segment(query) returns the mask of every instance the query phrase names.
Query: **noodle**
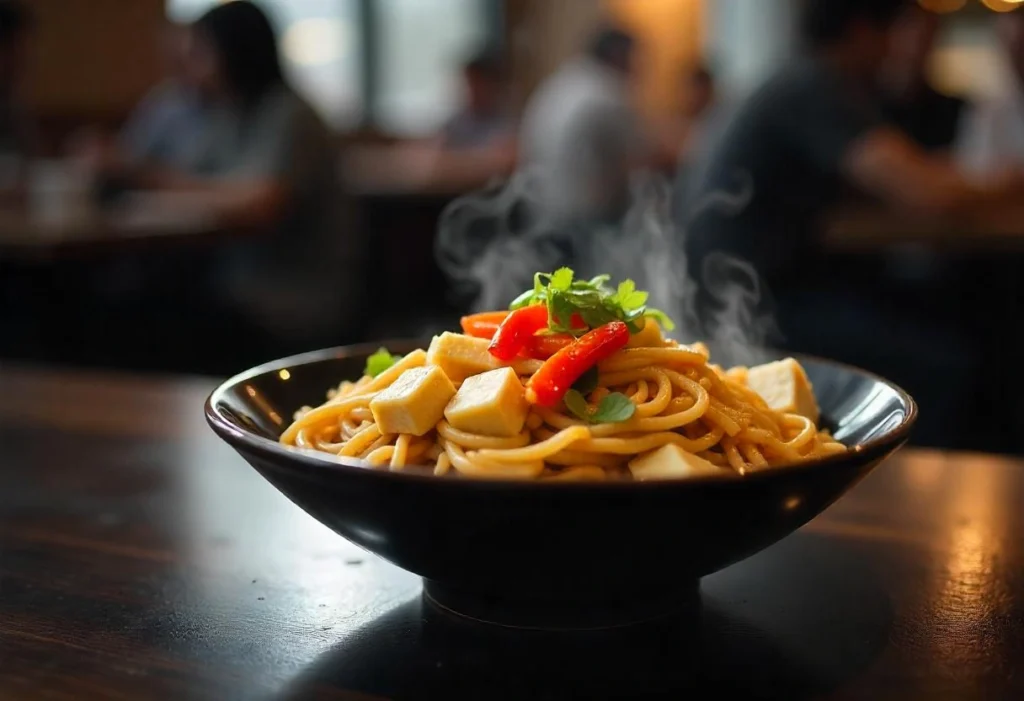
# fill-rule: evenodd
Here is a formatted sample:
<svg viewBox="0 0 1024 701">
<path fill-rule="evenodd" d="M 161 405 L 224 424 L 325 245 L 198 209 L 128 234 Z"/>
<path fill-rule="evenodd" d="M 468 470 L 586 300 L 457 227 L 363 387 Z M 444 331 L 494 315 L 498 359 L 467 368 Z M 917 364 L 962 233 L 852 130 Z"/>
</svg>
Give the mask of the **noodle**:
<svg viewBox="0 0 1024 701">
<path fill-rule="evenodd" d="M 538 403 L 528 407 L 505 435 L 488 435 L 455 427 L 456 419 L 431 420 L 424 434 L 382 433 L 370 404 L 409 370 L 433 364 L 424 350 L 413 351 L 376 376 L 343 382 L 328 391 L 326 404 L 301 409 L 280 439 L 286 445 L 363 460 L 374 468 L 396 470 L 420 464 L 439 477 L 453 473 L 474 478 L 590 481 L 628 477 L 627 465 L 635 458 L 671 445 L 710 464 L 708 469 L 745 474 L 825 457 L 846 449 L 806 416 L 774 410 L 748 383 L 753 371 L 746 368 L 723 369 L 710 364 L 705 346 L 688 347 L 665 341 L 662 345 L 618 350 L 597 365 L 597 386 L 589 388 L 575 411 L 585 402 L 592 418 L 609 398 L 633 403 L 632 410 L 616 420 L 591 423 L 583 413 L 574 414 L 560 403 L 553 409 Z M 511 381 L 528 382 L 542 367 L 541 361 L 519 359 L 512 366 Z M 461 374 L 453 387 L 469 387 Z"/>
</svg>

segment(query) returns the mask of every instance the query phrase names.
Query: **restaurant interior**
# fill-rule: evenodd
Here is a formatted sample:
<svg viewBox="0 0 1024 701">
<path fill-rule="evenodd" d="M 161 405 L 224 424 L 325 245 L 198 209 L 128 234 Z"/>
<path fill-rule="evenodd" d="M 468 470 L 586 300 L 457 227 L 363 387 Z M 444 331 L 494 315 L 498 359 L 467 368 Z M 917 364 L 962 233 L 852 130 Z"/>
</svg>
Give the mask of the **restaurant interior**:
<svg viewBox="0 0 1024 701">
<path fill-rule="evenodd" d="M 242 132 L 222 132 L 216 153 L 197 156 L 204 106 L 190 103 L 184 93 L 217 88 L 217 52 L 244 51 L 255 67 L 253 40 L 208 19 L 216 0 L 31 0 L 1 18 L 4 188 L 0 212 L 0 356 L 6 361 L 156 374 L 179 373 L 224 377 L 277 357 L 322 347 L 428 336 L 499 298 L 479 272 L 507 203 L 490 208 L 474 245 L 446 251 L 453 238 L 464 241 L 459 209 L 507 193 L 529 165 L 526 119 L 537 93 L 588 50 L 602 27 L 631 38 L 636 54 L 628 89 L 639 131 L 662 152 L 643 166 L 688 217 L 682 182 L 697 170 L 719 124 L 797 51 L 795 1 L 785 0 L 260 0 L 274 33 L 283 81 L 304 119 L 303 140 L 274 140 L 274 115 L 254 120 L 257 145 L 244 155 L 222 146 Z M 973 218 L 937 208 L 903 208 L 851 186 L 820 216 L 813 264 L 843 282 L 819 297 L 814 276 L 792 284 L 819 301 L 793 317 L 782 340 L 788 350 L 828 355 L 881 374 L 908 388 L 922 406 L 917 444 L 1008 453 L 1023 452 L 1024 378 L 1017 355 L 1024 298 L 1017 282 L 1024 257 L 1024 224 L 1012 205 L 992 205 Z M 1018 8 L 1011 0 L 921 0 L 904 36 L 890 47 L 893 87 L 928 85 L 926 98 L 907 87 L 905 131 L 925 149 L 955 163 L 969 137 L 970 117 L 1014 84 L 1012 43 L 1001 38 L 1000 21 Z M 670 310 L 686 308 L 643 258 L 608 249 L 586 264 L 647 280 L 655 303 Z M 205 156 L 218 160 L 216 178 L 200 167 L 188 177 L 138 176 L 140 163 L 166 168 Z M 775 343 L 753 328 L 771 327 L 771 304 L 738 316 L 743 341 Z M 252 245 L 273 239 L 276 265 L 252 262 Z M 769 298 L 773 286 L 755 281 L 742 291 Z M 1005 144 L 1019 137 L 1021 124 L 1003 124 Z M 819 197 L 795 181 L 789 198 Z M 235 80 L 238 68 L 221 54 L 221 72 Z M 1024 168 L 1024 146 L 1002 155 Z M 681 256 L 662 275 L 686 270 Z M 332 172 L 313 183 L 315 169 Z M 682 336 L 701 333 L 684 325 Z"/>
<path fill-rule="evenodd" d="M 786 701 L 1024 700 L 1024 202 L 1024 0 L 0 0 L 0 701 L 543 701 L 743 698 Z"/>
</svg>

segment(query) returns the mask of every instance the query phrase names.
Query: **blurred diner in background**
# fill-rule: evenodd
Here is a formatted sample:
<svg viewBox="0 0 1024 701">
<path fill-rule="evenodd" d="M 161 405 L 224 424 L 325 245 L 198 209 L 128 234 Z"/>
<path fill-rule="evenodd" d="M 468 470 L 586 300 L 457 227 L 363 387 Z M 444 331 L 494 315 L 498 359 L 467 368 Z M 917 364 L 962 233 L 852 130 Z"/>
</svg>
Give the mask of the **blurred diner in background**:
<svg viewBox="0 0 1024 701">
<path fill-rule="evenodd" d="M 678 317 L 680 340 L 761 345 L 822 355 L 865 367 L 904 385 L 921 402 L 920 445 L 1023 453 L 1024 375 L 1015 357 L 1024 297 L 1024 67 L 1024 7 L 1007 0 L 136 0 L 128 4 L 82 0 L 0 0 L 0 359 L 126 370 L 226 375 L 283 355 L 334 345 L 424 336 L 455 324 L 489 285 L 521 275 L 529 261 L 578 266 L 585 275 L 626 268 Z M 467 290 L 468 272 L 500 244 L 510 257 Z M 470 226 L 453 212 L 474 211 L 472 235 L 446 230 L 445 240 L 468 241 L 457 252 L 439 250 L 439 226 Z M 995 406 L 1006 421 L 984 420 Z"/>
</svg>

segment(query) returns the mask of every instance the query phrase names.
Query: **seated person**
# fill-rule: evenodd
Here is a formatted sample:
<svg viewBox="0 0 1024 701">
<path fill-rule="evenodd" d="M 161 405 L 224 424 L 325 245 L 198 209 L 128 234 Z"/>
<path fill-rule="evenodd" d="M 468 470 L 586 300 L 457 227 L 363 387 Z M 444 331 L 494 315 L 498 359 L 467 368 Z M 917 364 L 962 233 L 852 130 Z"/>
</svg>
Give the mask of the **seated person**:
<svg viewBox="0 0 1024 701">
<path fill-rule="evenodd" d="M 681 164 L 688 163 L 704 141 L 705 133 L 711 126 L 708 122 L 716 114 L 717 94 L 715 78 L 709 67 L 702 63 L 688 68 L 683 75 L 680 105 L 677 118 L 673 120 L 674 132 L 673 136 L 677 144 L 675 148 Z"/>
<path fill-rule="evenodd" d="M 507 104 L 507 84 L 503 64 L 498 56 L 489 52 L 482 52 L 467 62 L 462 70 L 465 104 L 429 138 L 402 141 L 384 146 L 350 146 L 347 150 L 345 171 L 351 175 L 355 188 L 371 191 L 439 192 L 452 195 L 479 189 L 496 176 L 506 176 L 514 172 L 517 156 L 516 123 Z"/>
<path fill-rule="evenodd" d="M 941 93 L 929 82 L 928 63 L 933 55 L 942 24 L 941 16 L 913 4 L 895 21 L 890 38 L 890 55 L 883 67 L 881 82 L 883 97 L 883 114 L 922 147 L 930 151 L 949 151 L 953 146 L 966 103 L 963 99 Z"/>
<path fill-rule="evenodd" d="M 191 29 L 188 55 L 189 71 L 209 112 L 195 146 L 176 167 L 149 163 L 134 164 L 125 175 L 135 186 L 184 194 L 204 204 L 224 226 L 250 234 L 227 243 L 213 273 L 207 298 L 209 304 L 222 303 L 279 336 L 311 335 L 347 324 L 356 306 L 361 249 L 350 233 L 340 230 L 336 142 L 318 114 L 288 86 L 283 76 L 275 36 L 269 20 L 254 3 L 242 0 L 211 8 Z"/>
<path fill-rule="evenodd" d="M 202 133 L 204 112 L 198 89 L 188 69 L 187 55 L 189 30 L 185 25 L 168 24 L 163 31 L 161 46 L 167 77 L 147 94 L 134 111 L 123 130 L 118 145 L 129 162 L 179 167 L 187 165 Z"/>
<path fill-rule="evenodd" d="M 1019 177 L 982 187 L 969 182 L 945 159 L 928 153 L 885 119 L 876 99 L 875 85 L 887 57 L 888 30 L 907 6 L 906 0 L 809 0 L 805 3 L 803 29 L 811 50 L 780 71 L 738 108 L 701 170 L 702 178 L 693 207 L 697 216 L 687 239 L 696 265 L 708 251 L 721 248 L 752 261 L 775 290 L 798 279 L 801 271 L 813 270 L 822 219 L 849 188 L 859 190 L 895 207 L 936 215 L 969 217 L 983 214 L 988 206 L 1014 202 L 1019 193 Z M 712 195 L 748 193 L 741 208 L 699 207 Z"/>
<path fill-rule="evenodd" d="M 727 120 L 729 106 L 726 100 L 720 98 L 714 74 L 707 65 L 701 63 L 687 68 L 684 74 L 680 115 L 675 121 L 668 138 L 678 159 L 675 165 L 673 203 L 674 215 L 678 221 L 686 221 L 686 203 L 694 187 L 699 184 L 698 166 L 706 161 L 709 151 Z"/>
<path fill-rule="evenodd" d="M 876 367 L 894 357 L 913 358 L 894 379 L 920 395 L 923 410 L 919 437 L 939 441 L 970 386 L 968 366 L 974 351 L 959 346 L 961 335 L 927 328 L 919 312 L 893 313 L 893 299 L 874 299 L 875 275 L 857 269 L 845 278 L 820 248 L 823 220 L 847 189 L 857 189 L 895 208 L 964 219 L 983 215 L 990 206 L 1012 202 L 1019 197 L 1021 180 L 1009 179 L 983 186 L 968 182 L 947 159 L 931 155 L 886 121 L 875 99 L 879 73 L 886 60 L 889 29 L 908 5 L 904 0 L 807 0 L 800 23 L 810 51 L 779 72 L 740 106 L 701 171 L 701 183 L 689 207 L 692 217 L 685 241 L 688 264 L 693 278 L 704 283 L 708 264 L 726 257 L 749 263 L 767 285 L 777 306 L 777 319 L 786 347 Z M 708 317 L 730 300 L 712 299 L 706 283 L 700 305 Z M 941 375 L 949 381 L 937 386 L 934 378 Z"/>
<path fill-rule="evenodd" d="M 629 209 L 631 176 L 639 169 L 653 164 L 655 148 L 634 99 L 638 42 L 628 31 L 608 26 L 596 32 L 583 52 L 569 60 L 539 86 L 527 106 L 522 126 L 521 157 L 525 166 L 541 174 L 548 181 L 541 206 L 552 219 L 573 224 L 611 223 L 619 221 Z"/>
<path fill-rule="evenodd" d="M 481 187 L 493 177 L 510 175 L 515 168 L 517 156 L 516 123 L 507 105 L 508 93 L 504 64 L 498 55 L 484 51 L 468 61 L 462 69 L 465 103 L 442 127 L 436 136 L 423 144 L 411 144 L 406 148 L 399 147 L 392 169 L 419 176 L 421 183 L 457 192 Z"/>
<path fill-rule="evenodd" d="M 444 124 L 438 137 L 441 147 L 450 150 L 463 150 L 489 148 L 506 148 L 514 142 L 516 126 L 508 108 L 507 82 L 503 62 L 498 56 L 490 52 L 482 52 L 466 63 L 462 72 L 465 100 L 465 105 Z"/>
<path fill-rule="evenodd" d="M 1008 70 L 1008 79 L 1000 95 L 976 107 L 965 119 L 956 150 L 958 164 L 973 177 L 983 179 L 996 176 L 1007 170 L 1024 170 L 1024 12 L 1019 10 L 1002 14 L 997 19 L 999 36 Z"/>
</svg>

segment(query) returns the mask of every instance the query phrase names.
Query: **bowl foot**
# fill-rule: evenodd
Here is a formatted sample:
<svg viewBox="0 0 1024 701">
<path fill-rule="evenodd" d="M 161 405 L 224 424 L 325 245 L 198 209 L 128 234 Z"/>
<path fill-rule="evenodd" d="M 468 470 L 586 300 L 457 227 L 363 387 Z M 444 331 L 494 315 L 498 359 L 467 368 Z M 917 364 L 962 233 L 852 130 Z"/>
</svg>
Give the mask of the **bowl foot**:
<svg viewBox="0 0 1024 701">
<path fill-rule="evenodd" d="M 699 580 L 695 579 L 681 584 L 669 591 L 638 598 L 583 599 L 579 598 L 547 599 L 516 599 L 455 588 L 430 580 L 424 580 L 424 598 L 441 611 L 478 622 L 512 628 L 544 630 L 601 630 L 639 625 L 666 618 L 700 611 L 700 593 Z"/>
</svg>

